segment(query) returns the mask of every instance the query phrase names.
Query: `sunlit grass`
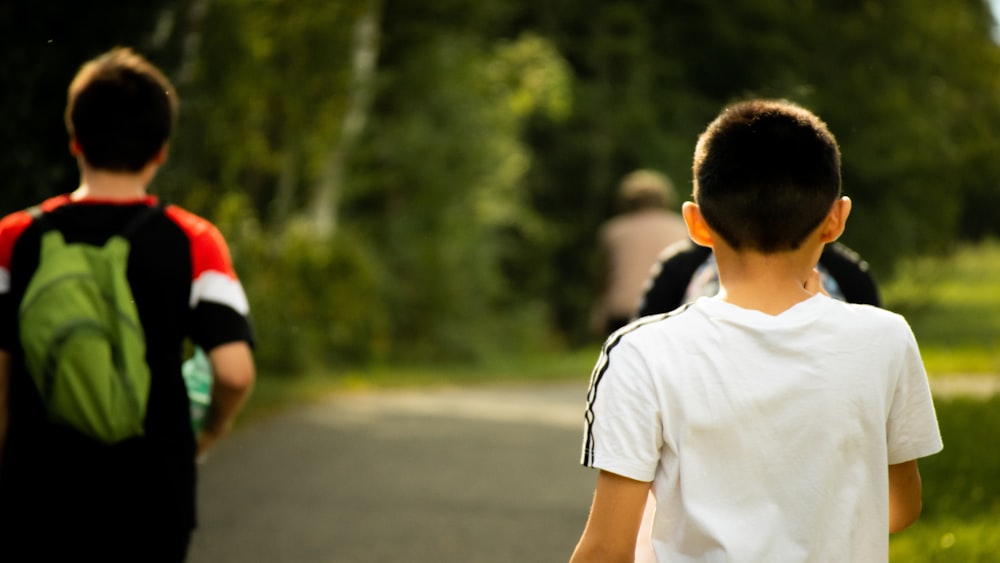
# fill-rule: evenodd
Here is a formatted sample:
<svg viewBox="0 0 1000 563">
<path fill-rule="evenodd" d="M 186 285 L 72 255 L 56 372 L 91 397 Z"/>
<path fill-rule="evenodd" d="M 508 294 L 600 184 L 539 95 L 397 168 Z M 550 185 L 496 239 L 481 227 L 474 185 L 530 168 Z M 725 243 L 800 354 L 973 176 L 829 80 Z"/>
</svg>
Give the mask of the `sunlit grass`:
<svg viewBox="0 0 1000 563">
<path fill-rule="evenodd" d="M 979 344 L 973 344 L 962 346 L 942 346 L 931 343 L 925 344 L 921 343 L 921 353 L 926 368 L 929 374 L 936 376 L 947 374 L 993 374 L 1000 373 L 1000 351 L 994 346 Z"/>
<path fill-rule="evenodd" d="M 917 523 L 910 529 L 891 540 L 890 551 L 890 561 L 894 563 L 995 563 L 1000 555 L 1000 530 L 997 522 L 1000 517 L 1000 513 L 993 513 L 966 519 L 944 518 Z"/>
<path fill-rule="evenodd" d="M 891 561 L 895 563 L 994 562 L 1000 560 L 1000 448 L 996 448 L 996 439 L 1000 429 L 1000 396 L 987 400 L 960 399 L 938 401 L 937 408 L 945 448 L 943 452 L 920 461 L 924 492 L 924 509 L 920 520 L 910 528 L 891 537 Z"/>
<path fill-rule="evenodd" d="M 926 366 L 931 374 L 954 373 L 1000 373 L 1000 242 L 987 241 L 980 244 L 963 246 L 950 255 L 908 259 L 903 262 L 893 279 L 881 286 L 886 307 L 904 315 L 910 323 L 919 342 Z"/>
</svg>

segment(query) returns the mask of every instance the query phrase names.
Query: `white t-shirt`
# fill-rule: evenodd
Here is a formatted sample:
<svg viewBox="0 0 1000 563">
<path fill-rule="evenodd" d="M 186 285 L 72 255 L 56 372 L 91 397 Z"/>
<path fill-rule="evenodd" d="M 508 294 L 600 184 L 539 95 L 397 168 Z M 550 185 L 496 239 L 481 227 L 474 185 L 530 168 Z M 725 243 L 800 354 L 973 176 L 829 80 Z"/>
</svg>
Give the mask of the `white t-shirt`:
<svg viewBox="0 0 1000 563">
<path fill-rule="evenodd" d="M 583 464 L 652 484 L 657 509 L 651 525 L 652 544 L 659 561 L 682 562 L 876 562 L 888 559 L 888 466 L 939 452 L 942 446 L 927 379 L 912 332 L 902 316 L 874 307 L 846 304 L 818 294 L 775 316 L 704 297 L 677 312 L 640 319 L 609 337 L 594 372 L 589 390 Z"/>
</svg>

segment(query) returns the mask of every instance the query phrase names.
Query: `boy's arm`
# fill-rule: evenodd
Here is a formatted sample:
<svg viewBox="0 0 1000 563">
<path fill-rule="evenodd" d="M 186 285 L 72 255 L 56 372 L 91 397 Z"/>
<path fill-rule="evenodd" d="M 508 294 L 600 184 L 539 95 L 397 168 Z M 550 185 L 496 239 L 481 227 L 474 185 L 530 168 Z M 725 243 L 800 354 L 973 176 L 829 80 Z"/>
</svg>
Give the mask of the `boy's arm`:
<svg viewBox="0 0 1000 563">
<path fill-rule="evenodd" d="M 889 532 L 893 533 L 901 531 L 916 521 L 922 511 L 922 485 L 919 473 L 917 459 L 888 466 L 889 474 Z"/>
<path fill-rule="evenodd" d="M 903 322 L 903 326 L 900 332 L 905 339 L 905 349 L 900 376 L 896 378 L 895 387 L 886 425 L 888 450 L 889 518 L 889 532 L 894 533 L 905 529 L 919 517 L 922 509 L 922 485 L 917 460 L 941 451 L 943 446 L 928 380 L 912 330 Z"/>
<path fill-rule="evenodd" d="M 204 454 L 211 445 L 228 432 L 252 389 L 255 377 L 255 367 L 250 347 L 247 342 L 238 341 L 220 345 L 210 350 L 208 354 L 213 372 L 213 381 L 211 401 L 205 421 L 198 438 L 198 456 Z"/>
<path fill-rule="evenodd" d="M 605 563 L 630 562 L 634 560 L 637 536 L 650 488 L 650 482 L 638 481 L 602 470 L 598 478 L 592 507 L 586 527 L 570 561 L 574 563 L 597 562 Z"/>
</svg>

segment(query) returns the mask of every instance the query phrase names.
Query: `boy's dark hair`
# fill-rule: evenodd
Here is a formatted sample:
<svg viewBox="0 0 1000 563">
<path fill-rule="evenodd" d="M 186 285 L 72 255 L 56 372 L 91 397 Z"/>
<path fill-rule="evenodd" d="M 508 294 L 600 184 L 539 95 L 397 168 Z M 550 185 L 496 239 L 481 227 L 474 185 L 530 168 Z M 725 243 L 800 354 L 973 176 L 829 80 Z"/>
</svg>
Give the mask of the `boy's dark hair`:
<svg viewBox="0 0 1000 563">
<path fill-rule="evenodd" d="M 84 64 L 76 75 L 69 88 L 65 119 L 68 132 L 77 142 L 88 164 L 98 169 L 121 172 L 138 172 L 150 162 L 169 139 L 175 122 L 178 103 L 174 88 L 162 72 L 144 58 L 127 48 L 118 47 Z"/>
<path fill-rule="evenodd" d="M 753 100 L 735 104 L 723 110 L 699 138 L 694 158 L 694 197 L 708 226 L 736 250 L 747 249 L 770 253 L 796 249 L 812 231 L 820 225 L 841 193 L 840 154 L 836 140 L 823 121 L 807 110 L 785 101 Z"/>
</svg>

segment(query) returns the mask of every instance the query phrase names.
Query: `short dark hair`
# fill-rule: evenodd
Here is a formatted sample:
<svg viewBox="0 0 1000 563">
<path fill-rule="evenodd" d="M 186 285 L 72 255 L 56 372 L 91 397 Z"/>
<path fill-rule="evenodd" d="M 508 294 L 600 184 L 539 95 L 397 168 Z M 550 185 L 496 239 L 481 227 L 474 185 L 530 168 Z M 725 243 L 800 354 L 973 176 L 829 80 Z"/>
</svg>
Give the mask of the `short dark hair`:
<svg viewBox="0 0 1000 563">
<path fill-rule="evenodd" d="M 78 143 L 87 163 L 95 168 L 123 172 L 137 172 L 147 165 L 169 139 L 175 124 L 178 102 L 174 87 L 161 71 L 144 58 L 127 48 L 117 47 L 83 65 L 69 87 L 65 119 L 68 132 Z"/>
<path fill-rule="evenodd" d="M 708 226 L 734 249 L 752 249 L 766 254 L 797 249 L 808 235 L 820 225 L 841 193 L 840 152 L 836 141 L 824 122 L 808 110 L 786 101 L 750 100 L 726 107 L 699 137 L 693 163 L 695 199 Z"/>
</svg>

